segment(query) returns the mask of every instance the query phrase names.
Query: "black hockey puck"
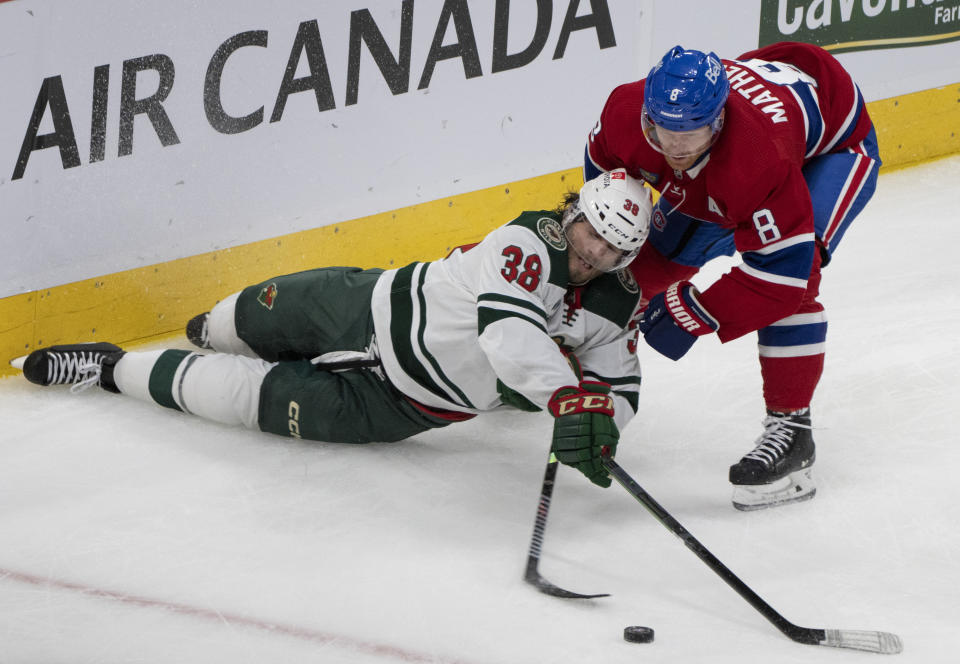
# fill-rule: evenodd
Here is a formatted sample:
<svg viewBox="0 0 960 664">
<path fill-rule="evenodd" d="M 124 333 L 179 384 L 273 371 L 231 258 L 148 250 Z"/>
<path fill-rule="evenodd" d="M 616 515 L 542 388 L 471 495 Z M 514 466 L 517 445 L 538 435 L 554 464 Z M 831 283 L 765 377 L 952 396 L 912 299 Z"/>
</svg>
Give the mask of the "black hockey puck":
<svg viewBox="0 0 960 664">
<path fill-rule="evenodd" d="M 623 638 L 626 641 L 634 643 L 651 643 L 654 639 L 654 630 L 651 628 L 643 626 L 629 626 L 624 628 Z"/>
</svg>

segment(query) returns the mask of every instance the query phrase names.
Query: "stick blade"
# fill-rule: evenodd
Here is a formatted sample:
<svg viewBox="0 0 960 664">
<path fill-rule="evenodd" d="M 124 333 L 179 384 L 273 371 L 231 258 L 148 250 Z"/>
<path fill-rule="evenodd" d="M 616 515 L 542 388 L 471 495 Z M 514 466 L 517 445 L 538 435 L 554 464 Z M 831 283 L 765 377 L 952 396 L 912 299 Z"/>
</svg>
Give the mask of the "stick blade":
<svg viewBox="0 0 960 664">
<path fill-rule="evenodd" d="M 903 643 L 898 635 L 888 632 L 857 630 L 844 630 L 826 629 L 824 638 L 819 645 L 853 649 L 883 654 L 897 654 L 903 651 Z"/>
<path fill-rule="evenodd" d="M 610 597 L 609 593 L 593 594 L 581 594 L 566 590 L 553 584 L 534 571 L 533 573 L 525 575 L 525 581 L 536 587 L 539 592 L 556 597 L 572 599 L 591 599 L 605 597 Z"/>
</svg>

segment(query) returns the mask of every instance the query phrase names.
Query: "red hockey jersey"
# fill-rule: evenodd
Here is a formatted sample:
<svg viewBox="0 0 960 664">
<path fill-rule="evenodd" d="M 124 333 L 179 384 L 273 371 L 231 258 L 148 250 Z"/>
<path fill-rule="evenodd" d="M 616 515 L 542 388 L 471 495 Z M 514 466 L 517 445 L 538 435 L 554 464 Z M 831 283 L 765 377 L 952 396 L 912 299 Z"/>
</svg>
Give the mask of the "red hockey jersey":
<svg viewBox="0 0 960 664">
<path fill-rule="evenodd" d="M 605 170 L 624 167 L 634 176 L 645 180 L 662 194 L 652 222 L 655 228 L 674 213 L 733 231 L 733 242 L 744 262 L 702 292 L 701 302 L 720 323 L 719 335 L 723 342 L 761 328 L 796 311 L 808 283 L 816 249 L 813 210 L 801 167 L 813 157 L 857 145 L 867 136 L 872 126 L 858 88 L 837 60 L 821 48 L 807 44 L 784 42 L 748 52 L 736 59 L 723 61 L 731 87 L 723 127 L 714 146 L 686 171 L 674 171 L 646 141 L 641 128 L 644 79 L 617 87 L 611 94 L 587 143 L 587 166 Z"/>
</svg>

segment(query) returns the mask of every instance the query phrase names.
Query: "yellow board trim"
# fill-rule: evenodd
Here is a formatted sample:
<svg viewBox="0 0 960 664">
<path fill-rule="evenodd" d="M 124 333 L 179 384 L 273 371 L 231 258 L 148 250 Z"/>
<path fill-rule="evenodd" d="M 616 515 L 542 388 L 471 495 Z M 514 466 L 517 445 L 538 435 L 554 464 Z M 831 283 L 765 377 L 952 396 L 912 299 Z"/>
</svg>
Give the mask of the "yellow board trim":
<svg viewBox="0 0 960 664">
<path fill-rule="evenodd" d="M 868 104 L 868 109 L 876 128 L 881 155 L 885 169 L 890 170 L 899 168 L 960 152 L 960 82 L 944 87 L 877 101 Z"/>
<path fill-rule="evenodd" d="M 324 265 L 399 266 L 415 260 L 430 260 L 443 256 L 456 246 L 478 241 L 492 229 L 517 216 L 522 210 L 554 208 L 565 192 L 578 189 L 582 181 L 579 166 L 530 179 L 249 244 L 0 299 L 0 376 L 15 373 L 8 361 L 43 346 L 84 341 L 104 340 L 129 346 L 181 334 L 188 318 L 207 310 L 226 295 L 273 276 Z M 885 171 L 960 152 L 960 83 L 867 104 L 877 130 Z"/>
<path fill-rule="evenodd" d="M 870 47 L 893 46 L 910 44 L 915 45 L 931 42 L 951 41 L 960 38 L 960 31 L 947 33 L 927 35 L 911 37 L 904 37 L 882 38 L 870 40 L 863 40 L 832 44 L 823 46 L 824 49 L 830 51 L 841 49 L 862 49 Z"/>
<path fill-rule="evenodd" d="M 565 192 L 578 190 L 582 182 L 580 169 L 571 169 L 521 181 L 284 236 L 0 299 L 0 375 L 15 373 L 8 361 L 43 346 L 90 341 L 109 341 L 123 345 L 138 344 L 181 333 L 190 317 L 209 309 L 220 299 L 248 285 L 278 275 L 326 265 L 354 265 L 362 267 L 402 266 L 415 260 L 430 260 L 442 257 L 458 246 L 479 241 L 491 230 L 529 209 L 554 209 Z"/>
</svg>

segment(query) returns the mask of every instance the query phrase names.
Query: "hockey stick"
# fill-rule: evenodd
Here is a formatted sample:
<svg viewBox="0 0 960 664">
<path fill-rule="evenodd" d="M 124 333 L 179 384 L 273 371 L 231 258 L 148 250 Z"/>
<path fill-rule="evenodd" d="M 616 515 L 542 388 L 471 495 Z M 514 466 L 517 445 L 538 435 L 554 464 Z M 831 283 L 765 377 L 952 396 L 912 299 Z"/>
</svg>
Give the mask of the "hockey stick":
<svg viewBox="0 0 960 664">
<path fill-rule="evenodd" d="M 611 457 L 604 455 L 603 462 L 610 474 L 663 525 L 683 541 L 685 545 L 753 607 L 790 639 L 799 643 L 853 649 L 885 654 L 896 654 L 902 651 L 902 641 L 897 635 L 887 632 L 852 630 L 820 629 L 801 627 L 790 622 L 768 604 L 718 559 L 657 502 L 620 466 Z"/>
<path fill-rule="evenodd" d="M 529 550 L 524 580 L 537 588 L 540 592 L 557 597 L 577 599 L 588 599 L 610 596 L 606 593 L 600 594 L 581 594 L 569 591 L 554 585 L 542 577 L 538 571 L 538 567 L 546 521 L 548 514 L 557 470 L 558 462 L 551 452 L 546 468 L 533 532 Z"/>
</svg>

